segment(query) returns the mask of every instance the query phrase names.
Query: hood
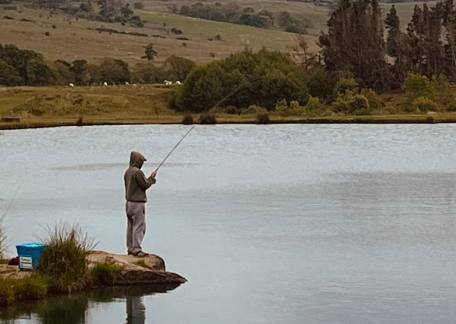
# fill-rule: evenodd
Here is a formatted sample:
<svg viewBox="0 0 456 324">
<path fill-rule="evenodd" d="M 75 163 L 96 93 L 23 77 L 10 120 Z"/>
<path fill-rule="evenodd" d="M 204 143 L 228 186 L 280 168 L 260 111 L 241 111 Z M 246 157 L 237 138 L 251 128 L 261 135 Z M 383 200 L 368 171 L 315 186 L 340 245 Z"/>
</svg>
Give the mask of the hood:
<svg viewBox="0 0 456 324">
<path fill-rule="evenodd" d="M 130 157 L 130 166 L 133 166 L 139 168 L 140 170 L 142 166 L 145 161 L 147 161 L 145 157 L 140 153 L 135 151 L 132 151 Z"/>
</svg>

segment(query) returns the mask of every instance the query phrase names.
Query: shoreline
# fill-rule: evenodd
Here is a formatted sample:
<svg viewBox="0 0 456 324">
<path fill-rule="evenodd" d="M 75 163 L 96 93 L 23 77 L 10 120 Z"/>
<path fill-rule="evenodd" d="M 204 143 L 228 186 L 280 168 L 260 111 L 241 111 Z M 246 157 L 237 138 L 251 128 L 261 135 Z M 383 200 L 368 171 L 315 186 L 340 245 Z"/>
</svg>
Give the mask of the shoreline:
<svg viewBox="0 0 456 324">
<path fill-rule="evenodd" d="M 436 113 L 434 114 L 419 114 L 375 115 L 343 116 L 307 117 L 281 117 L 270 114 L 270 119 L 269 123 L 261 125 L 294 124 L 425 124 L 448 123 L 456 123 L 456 113 Z M 80 116 L 47 118 L 27 118 L 17 122 L 0 122 L 0 130 L 32 129 L 73 126 L 99 126 L 122 125 L 182 125 L 182 116 L 178 115 L 166 115 L 164 116 L 137 118 L 129 118 L 91 117 L 83 116 L 82 121 Z M 257 124 L 256 119 L 256 115 L 217 115 L 217 124 L 248 124 L 253 125 Z M 198 116 L 194 115 L 194 120 L 197 120 Z"/>
</svg>

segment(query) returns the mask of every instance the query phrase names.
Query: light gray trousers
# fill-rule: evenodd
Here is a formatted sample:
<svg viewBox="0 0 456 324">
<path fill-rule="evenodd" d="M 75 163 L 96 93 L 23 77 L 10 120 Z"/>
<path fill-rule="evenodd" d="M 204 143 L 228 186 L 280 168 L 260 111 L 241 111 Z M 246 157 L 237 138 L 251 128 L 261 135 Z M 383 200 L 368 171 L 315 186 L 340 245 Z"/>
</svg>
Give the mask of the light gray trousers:
<svg viewBox="0 0 456 324">
<path fill-rule="evenodd" d="M 142 250 L 141 244 L 144 238 L 145 233 L 146 229 L 145 218 L 145 203 L 139 202 L 134 202 L 126 201 L 126 213 L 128 222 L 127 229 L 127 244 L 128 252 L 133 254 L 137 253 Z"/>
</svg>

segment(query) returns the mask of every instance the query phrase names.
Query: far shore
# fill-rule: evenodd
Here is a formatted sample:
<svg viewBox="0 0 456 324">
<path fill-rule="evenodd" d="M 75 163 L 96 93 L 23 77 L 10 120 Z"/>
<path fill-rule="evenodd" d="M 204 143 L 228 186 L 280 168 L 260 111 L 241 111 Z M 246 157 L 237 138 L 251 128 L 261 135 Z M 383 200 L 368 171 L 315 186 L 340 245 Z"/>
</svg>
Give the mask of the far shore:
<svg viewBox="0 0 456 324">
<path fill-rule="evenodd" d="M 158 116 L 144 116 L 132 118 L 133 117 L 85 116 L 82 118 L 78 116 L 34 117 L 21 119 L 19 122 L 15 121 L 9 122 L 0 122 L 0 130 L 39 128 L 71 126 L 123 125 L 182 125 L 182 115 L 160 115 Z M 383 115 L 338 116 L 310 117 L 297 116 L 289 117 L 282 117 L 274 114 L 270 114 L 270 120 L 268 124 L 423 124 L 446 123 L 456 123 L 456 113 L 435 113 L 431 114 L 405 114 Z M 257 124 L 256 115 L 232 115 L 225 114 L 221 115 L 217 115 L 217 124 Z M 198 123 L 198 114 L 193 116 L 196 125 Z"/>
</svg>

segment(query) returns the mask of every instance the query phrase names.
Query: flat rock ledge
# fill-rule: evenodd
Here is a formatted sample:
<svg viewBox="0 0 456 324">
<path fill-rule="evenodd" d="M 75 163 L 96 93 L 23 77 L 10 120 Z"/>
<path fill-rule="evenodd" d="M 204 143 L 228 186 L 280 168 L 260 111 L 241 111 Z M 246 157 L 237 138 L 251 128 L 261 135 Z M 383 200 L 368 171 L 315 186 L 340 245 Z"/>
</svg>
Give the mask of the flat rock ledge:
<svg viewBox="0 0 456 324">
<path fill-rule="evenodd" d="M 116 254 L 100 251 L 92 251 L 87 257 L 89 269 L 91 269 L 100 263 L 107 263 L 119 265 L 122 269 L 121 273 L 114 281 L 114 285 L 179 285 L 187 281 L 185 278 L 175 273 L 166 271 L 165 263 L 163 259 L 159 256 L 151 254 L 146 257 L 137 257 L 130 255 L 124 255 Z"/>
<path fill-rule="evenodd" d="M 146 257 L 137 257 L 130 255 L 115 254 L 102 251 L 91 251 L 87 256 L 89 270 L 93 269 L 97 264 L 104 263 L 116 264 L 122 268 L 120 275 L 115 278 L 113 284 L 122 286 L 131 285 L 152 285 L 176 287 L 188 280 L 176 273 L 166 271 L 165 263 L 163 259 L 159 256 L 151 254 Z M 20 271 L 17 266 L 10 266 L 3 264 L 0 267 L 0 278 L 21 279 L 31 275 L 31 271 Z"/>
</svg>

